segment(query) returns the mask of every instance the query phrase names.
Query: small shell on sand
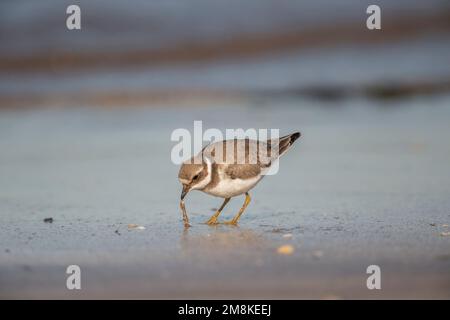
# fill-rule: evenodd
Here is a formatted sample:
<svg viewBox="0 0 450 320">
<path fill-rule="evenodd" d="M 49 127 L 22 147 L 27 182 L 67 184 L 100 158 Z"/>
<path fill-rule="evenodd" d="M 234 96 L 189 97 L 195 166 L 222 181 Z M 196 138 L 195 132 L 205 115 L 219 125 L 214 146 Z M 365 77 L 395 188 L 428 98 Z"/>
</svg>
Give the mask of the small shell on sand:
<svg viewBox="0 0 450 320">
<path fill-rule="evenodd" d="M 129 229 L 145 230 L 145 228 L 146 227 L 135 224 L 128 224 L 127 228 L 128 226 L 128 230 Z"/>
<path fill-rule="evenodd" d="M 293 254 L 293 253 L 295 249 L 292 245 L 283 245 L 277 248 L 277 253 L 283 255 L 289 255 Z"/>
<path fill-rule="evenodd" d="M 323 252 L 320 250 L 315 250 L 313 253 L 313 257 L 319 259 L 322 257 L 323 257 Z"/>
</svg>

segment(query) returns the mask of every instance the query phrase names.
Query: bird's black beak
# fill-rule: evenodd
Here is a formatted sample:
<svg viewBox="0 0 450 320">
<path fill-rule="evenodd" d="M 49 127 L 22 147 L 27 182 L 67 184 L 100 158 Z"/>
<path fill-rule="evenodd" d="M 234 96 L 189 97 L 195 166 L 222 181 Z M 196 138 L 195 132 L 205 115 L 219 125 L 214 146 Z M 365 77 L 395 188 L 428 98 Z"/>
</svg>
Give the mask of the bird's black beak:
<svg viewBox="0 0 450 320">
<path fill-rule="evenodd" d="M 184 200 L 185 196 L 186 196 L 190 189 L 191 188 L 187 185 L 183 184 L 183 187 L 181 195 L 181 200 Z"/>
</svg>

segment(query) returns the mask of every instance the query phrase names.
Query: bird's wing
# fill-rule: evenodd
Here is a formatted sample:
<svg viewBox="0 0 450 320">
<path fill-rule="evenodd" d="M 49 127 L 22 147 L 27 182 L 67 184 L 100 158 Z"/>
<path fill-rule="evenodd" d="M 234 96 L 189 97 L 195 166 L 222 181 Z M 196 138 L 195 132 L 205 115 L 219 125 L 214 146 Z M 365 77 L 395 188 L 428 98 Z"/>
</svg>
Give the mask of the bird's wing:
<svg viewBox="0 0 450 320">
<path fill-rule="evenodd" d="M 217 142 L 209 145 L 203 150 L 203 154 L 213 160 L 214 163 L 219 164 L 222 172 L 232 179 L 246 179 L 254 177 L 260 174 L 262 169 L 270 166 L 273 160 L 271 154 L 271 146 L 265 142 L 247 139 L 235 139 L 233 140 L 229 140 Z"/>
<path fill-rule="evenodd" d="M 300 132 L 295 132 L 295 133 L 284 136 L 277 139 L 272 139 L 267 141 L 271 148 L 274 152 L 273 156 L 276 158 L 286 153 L 295 141 L 301 136 Z"/>
<path fill-rule="evenodd" d="M 216 142 L 209 145 L 202 151 L 203 155 L 208 157 L 214 162 L 218 164 L 226 164 L 230 165 L 234 164 L 239 165 L 258 165 L 262 167 L 270 166 L 271 163 L 274 159 L 271 145 L 265 142 L 247 139 L 235 139 L 233 140 L 229 140 Z"/>
<path fill-rule="evenodd" d="M 252 178 L 258 176 L 261 172 L 261 167 L 257 164 L 232 164 L 230 165 L 226 165 L 224 169 L 224 172 L 229 178 L 234 179 L 243 179 L 243 180 Z"/>
</svg>

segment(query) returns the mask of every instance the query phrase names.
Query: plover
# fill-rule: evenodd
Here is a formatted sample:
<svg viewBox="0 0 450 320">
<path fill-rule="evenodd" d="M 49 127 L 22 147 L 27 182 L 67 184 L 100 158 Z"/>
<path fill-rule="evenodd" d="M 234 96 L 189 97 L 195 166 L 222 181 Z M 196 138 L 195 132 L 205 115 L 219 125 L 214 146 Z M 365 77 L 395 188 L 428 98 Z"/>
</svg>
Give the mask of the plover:
<svg viewBox="0 0 450 320">
<path fill-rule="evenodd" d="M 251 200 L 249 192 L 264 176 L 279 157 L 287 152 L 295 141 L 301 136 L 300 131 L 277 139 L 272 139 L 265 142 L 247 139 L 235 139 L 216 142 L 207 146 L 198 154 L 182 164 L 178 176 L 179 180 L 183 186 L 181 196 L 180 206 L 183 214 L 183 220 L 186 228 L 190 226 L 184 203 L 184 198 L 190 190 L 198 190 L 214 196 L 224 198 L 224 202 L 205 224 L 214 225 L 218 223 L 218 217 L 231 198 L 242 194 L 246 196 L 243 205 L 237 214 L 230 220 L 223 223 L 236 225 L 239 219 Z"/>
</svg>

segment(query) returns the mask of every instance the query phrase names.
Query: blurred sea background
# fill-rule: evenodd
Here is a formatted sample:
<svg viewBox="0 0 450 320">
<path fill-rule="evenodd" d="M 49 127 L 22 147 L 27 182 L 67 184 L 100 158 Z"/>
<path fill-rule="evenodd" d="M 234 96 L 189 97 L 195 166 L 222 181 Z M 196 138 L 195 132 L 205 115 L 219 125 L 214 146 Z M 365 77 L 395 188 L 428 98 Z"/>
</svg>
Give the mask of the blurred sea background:
<svg viewBox="0 0 450 320">
<path fill-rule="evenodd" d="M 376 99 L 448 92 L 450 79 L 449 49 L 450 10 L 447 0 L 420 1 L 378 1 L 382 11 L 382 31 L 368 30 L 366 26 L 366 9 L 372 2 L 355 0 L 335 1 L 324 0 L 314 1 L 283 0 L 217 1 L 200 0 L 186 1 L 153 1 L 135 0 L 126 2 L 113 0 L 75 1 L 6 1 L 0 3 L 0 105 L 2 109 L 39 107 L 94 106 L 166 106 L 190 103 L 212 105 L 231 99 L 256 100 L 258 104 L 289 96 L 326 100 L 329 107 L 336 100 L 359 96 Z M 66 27 L 66 7 L 74 3 L 81 7 L 82 30 L 69 31 Z"/>
<path fill-rule="evenodd" d="M 131 1 L 107 0 L 4 0 L 0 2 L 0 222 L 0 298 L 450 298 L 450 253 L 449 249 L 450 195 L 450 2 L 446 0 L 367 1 L 363 0 L 251 0 Z M 178 167 L 170 161 L 172 130 L 179 128 L 193 129 L 193 120 L 203 120 L 203 128 L 279 128 L 281 135 L 300 130 L 303 136 L 281 162 L 279 175 L 265 178 L 252 192 L 253 200 L 237 228 L 201 226 L 222 200 L 197 193 L 190 194 L 186 205 L 195 227 L 183 231 L 178 204 L 181 188 L 177 180 Z M 65 266 L 76 263 L 83 267 L 83 290 L 77 293 L 65 290 Z M 380 265 L 383 271 L 383 291 L 367 291 L 365 270 L 370 263 Z M 81 30 L 66 29 L 66 8 L 73 3 L 81 6 Z M 371 3 L 381 6 L 381 30 L 366 29 L 366 9 Z M 229 217 L 241 206 L 241 198 L 232 202 L 222 215 Z M 277 247 L 290 244 L 295 250 L 288 257 L 278 254 Z M 141 224 L 146 230 L 131 230 L 129 224 Z"/>
</svg>

